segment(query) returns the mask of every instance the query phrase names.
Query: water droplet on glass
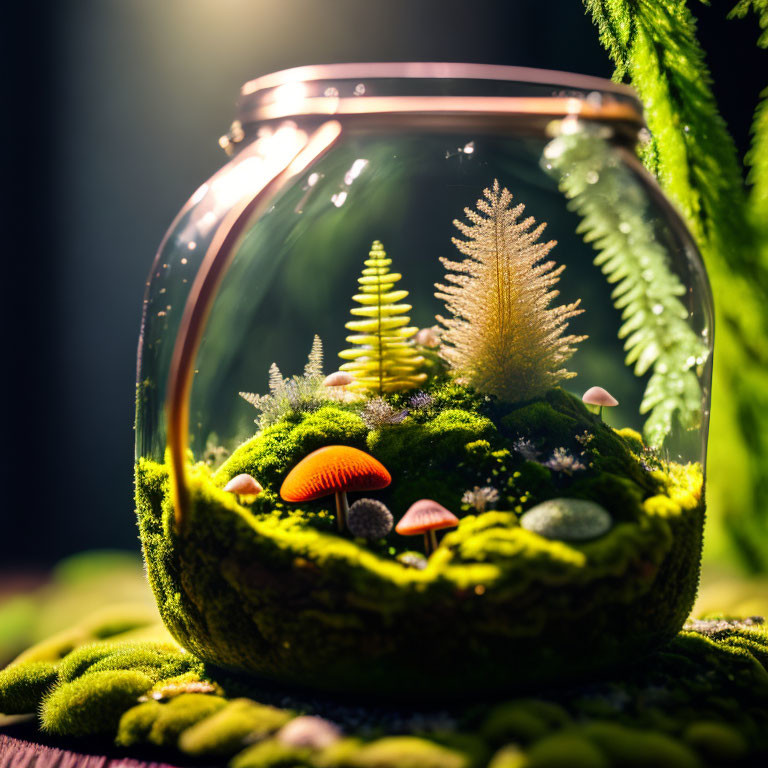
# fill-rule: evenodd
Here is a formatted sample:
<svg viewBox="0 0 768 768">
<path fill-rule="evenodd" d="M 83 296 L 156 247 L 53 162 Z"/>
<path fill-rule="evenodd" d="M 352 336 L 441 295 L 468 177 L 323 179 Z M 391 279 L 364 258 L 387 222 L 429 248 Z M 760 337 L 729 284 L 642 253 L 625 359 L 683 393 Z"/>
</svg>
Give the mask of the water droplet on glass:
<svg viewBox="0 0 768 768">
<path fill-rule="evenodd" d="M 343 205 L 347 198 L 348 194 L 346 191 L 342 191 L 333 195 L 331 199 L 333 204 L 338 208 L 339 208 Z"/>
</svg>

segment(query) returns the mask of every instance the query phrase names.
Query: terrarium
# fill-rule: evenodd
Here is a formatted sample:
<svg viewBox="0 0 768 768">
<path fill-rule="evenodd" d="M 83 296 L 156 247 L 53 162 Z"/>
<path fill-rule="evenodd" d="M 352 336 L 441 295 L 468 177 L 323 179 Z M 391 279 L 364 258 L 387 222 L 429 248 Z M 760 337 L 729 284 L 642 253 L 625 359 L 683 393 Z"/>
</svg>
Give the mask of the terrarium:
<svg viewBox="0 0 768 768">
<path fill-rule="evenodd" d="M 644 132 L 640 106 L 630 89 L 609 82 L 570 74 L 477 65 L 365 64 L 300 68 L 245 84 L 236 121 L 221 142 L 230 159 L 185 205 L 162 242 L 147 285 L 138 364 L 136 489 L 140 531 L 150 580 L 165 623 L 182 646 L 204 661 L 271 680 L 335 691 L 446 696 L 565 682 L 634 662 L 677 634 L 691 608 L 697 584 L 704 513 L 704 477 L 712 340 L 712 302 L 702 262 L 681 220 L 635 157 Z"/>
</svg>

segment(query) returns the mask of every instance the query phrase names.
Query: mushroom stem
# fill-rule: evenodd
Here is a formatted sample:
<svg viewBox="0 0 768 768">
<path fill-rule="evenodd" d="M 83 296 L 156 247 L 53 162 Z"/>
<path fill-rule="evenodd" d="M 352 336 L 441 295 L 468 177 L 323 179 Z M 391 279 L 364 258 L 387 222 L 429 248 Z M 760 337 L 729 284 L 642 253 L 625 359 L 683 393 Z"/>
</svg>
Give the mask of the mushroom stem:
<svg viewBox="0 0 768 768">
<path fill-rule="evenodd" d="M 602 421 L 602 413 L 603 407 L 601 404 L 598 408 L 598 416 L 601 421 Z"/>
<path fill-rule="evenodd" d="M 337 491 L 335 494 L 336 508 L 336 514 L 338 530 L 339 532 L 343 532 L 347 526 L 347 519 L 348 505 L 346 493 L 342 491 Z"/>
<path fill-rule="evenodd" d="M 437 540 L 436 531 L 434 529 L 424 532 L 425 548 L 425 553 L 428 557 L 434 552 L 438 545 Z"/>
</svg>

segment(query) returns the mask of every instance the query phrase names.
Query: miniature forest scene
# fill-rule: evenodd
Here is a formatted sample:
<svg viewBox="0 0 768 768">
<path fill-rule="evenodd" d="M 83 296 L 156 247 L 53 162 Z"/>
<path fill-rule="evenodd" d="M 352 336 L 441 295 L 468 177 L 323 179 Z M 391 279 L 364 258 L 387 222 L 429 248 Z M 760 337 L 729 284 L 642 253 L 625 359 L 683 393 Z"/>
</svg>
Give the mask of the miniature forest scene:
<svg viewBox="0 0 768 768">
<path fill-rule="evenodd" d="M 494 65 L 402 62 L 310 66 L 264 76 L 242 86 L 236 120 L 219 142 L 228 159 L 188 199 L 161 242 L 144 288 L 136 381 L 134 491 L 129 553 L 93 551 L 67 557 L 50 573 L 13 573 L 28 590 L 0 592 L 0 768 L 120 761 L 244 768 L 704 768 L 763 764 L 768 753 L 768 552 L 766 531 L 768 274 L 766 268 L 768 109 L 759 107 L 744 166 L 720 117 L 690 8 L 677 0 L 583 2 L 596 34 L 616 66 L 615 80 Z M 117 494 L 89 491 L 71 502 L 93 518 L 93 541 L 120 517 Z M 50 551 L 71 522 L 59 494 L 34 508 Z M 90 442 L 89 483 L 110 447 Z M 759 15 L 757 2 L 738 2 L 732 16 Z M 475 28 L 480 10 L 462 18 L 461 35 Z M 701 17 L 724 12 L 701 3 Z"/>
<path fill-rule="evenodd" d="M 149 574 L 164 621 L 175 638 L 202 660 L 303 687 L 392 695 L 404 685 L 415 685 L 421 698 L 573 680 L 621 665 L 628 652 L 642 656 L 673 637 L 690 611 L 696 588 L 704 511 L 701 463 L 672 460 L 663 439 L 682 417 L 696 421 L 667 391 L 666 378 L 692 369 L 672 359 L 689 329 L 677 332 L 673 351 L 658 345 L 654 322 L 646 317 L 648 302 L 664 307 L 649 316 L 681 318 L 678 284 L 659 253 L 650 289 L 627 272 L 607 234 L 597 262 L 617 285 L 611 294 L 624 323 L 619 332 L 639 376 L 657 364 L 640 411 L 651 411 L 648 433 L 608 425 L 605 414 L 620 401 L 592 380 L 579 389 L 569 363 L 589 336 L 570 330 L 590 308 L 558 297 L 569 275 L 540 223 L 502 182 L 495 178 L 453 223 L 452 256 L 435 254 L 433 296 L 441 308 L 429 325 L 415 326 L 405 255 L 398 260 L 375 238 L 362 258 L 350 310 L 335 305 L 330 312 L 345 329 L 345 347 L 329 354 L 319 335 L 307 340 L 308 356 L 302 373 L 286 376 L 275 362 L 265 373 L 267 390 L 239 392 L 255 423 L 254 433 L 217 460 L 186 463 L 186 516 L 180 529 L 171 466 L 142 458 L 137 466 L 137 507 Z M 553 175 L 588 148 L 591 164 L 602 160 L 589 130 L 551 141 L 543 153 Z M 700 408 L 701 392 L 694 372 L 694 389 L 686 405 Z M 583 226 L 600 228 L 588 200 Z M 442 673 L 452 656 L 464 660 L 448 676 Z M 698 341 L 699 365 L 708 352 Z M 642 246 L 653 254 L 653 234 Z"/>
</svg>

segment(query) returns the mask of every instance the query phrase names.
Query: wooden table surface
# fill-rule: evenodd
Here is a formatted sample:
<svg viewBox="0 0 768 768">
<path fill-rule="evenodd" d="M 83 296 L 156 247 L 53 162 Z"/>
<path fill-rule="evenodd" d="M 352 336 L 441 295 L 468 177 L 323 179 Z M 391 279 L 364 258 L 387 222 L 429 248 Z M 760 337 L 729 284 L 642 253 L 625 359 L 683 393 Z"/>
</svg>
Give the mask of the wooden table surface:
<svg viewBox="0 0 768 768">
<path fill-rule="evenodd" d="M 29 721 L 0 727 L 0 768 L 182 768 L 177 765 L 132 756 L 102 742 L 84 740 L 63 742 L 42 736 Z"/>
</svg>

